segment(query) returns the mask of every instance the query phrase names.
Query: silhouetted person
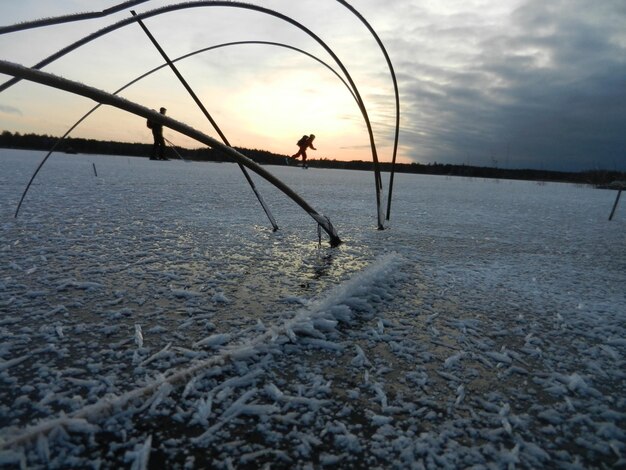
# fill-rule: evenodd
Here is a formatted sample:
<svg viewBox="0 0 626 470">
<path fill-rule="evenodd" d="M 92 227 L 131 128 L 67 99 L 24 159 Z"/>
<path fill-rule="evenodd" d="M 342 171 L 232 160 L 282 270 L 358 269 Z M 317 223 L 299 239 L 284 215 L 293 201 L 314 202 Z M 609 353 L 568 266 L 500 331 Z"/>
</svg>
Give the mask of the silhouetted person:
<svg viewBox="0 0 626 470">
<path fill-rule="evenodd" d="M 167 160 L 164 156 L 165 144 L 163 136 L 163 126 L 159 123 L 154 122 L 149 119 L 147 121 L 147 127 L 151 129 L 153 137 L 154 142 L 150 159 L 153 160 Z M 164 115 L 166 114 L 166 108 L 162 107 L 160 109 L 160 113 Z"/>
<path fill-rule="evenodd" d="M 296 159 L 301 155 L 303 159 L 302 167 L 307 167 L 306 160 L 307 160 L 307 156 L 306 152 L 307 148 L 312 148 L 310 149 L 317 150 L 313 145 L 313 141 L 316 135 L 312 134 L 309 136 L 304 135 L 297 143 L 299 150 L 297 153 L 291 156 L 292 159 Z"/>
</svg>

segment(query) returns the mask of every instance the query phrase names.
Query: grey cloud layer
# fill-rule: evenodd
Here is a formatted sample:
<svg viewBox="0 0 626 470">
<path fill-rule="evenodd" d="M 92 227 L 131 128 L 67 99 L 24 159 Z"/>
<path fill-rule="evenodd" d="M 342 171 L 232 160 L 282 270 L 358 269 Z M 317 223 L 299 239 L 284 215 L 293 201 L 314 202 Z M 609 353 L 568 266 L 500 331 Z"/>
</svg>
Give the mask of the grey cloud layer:
<svg viewBox="0 0 626 470">
<path fill-rule="evenodd" d="M 411 146 L 417 161 L 509 166 L 554 169 L 626 169 L 626 35 L 622 27 L 626 22 L 626 9 L 621 2 L 553 1 L 549 2 L 530 0 L 509 14 L 505 25 L 481 23 L 480 14 L 422 19 L 391 46 L 401 58 L 397 65 L 403 101 L 403 141 Z"/>
</svg>

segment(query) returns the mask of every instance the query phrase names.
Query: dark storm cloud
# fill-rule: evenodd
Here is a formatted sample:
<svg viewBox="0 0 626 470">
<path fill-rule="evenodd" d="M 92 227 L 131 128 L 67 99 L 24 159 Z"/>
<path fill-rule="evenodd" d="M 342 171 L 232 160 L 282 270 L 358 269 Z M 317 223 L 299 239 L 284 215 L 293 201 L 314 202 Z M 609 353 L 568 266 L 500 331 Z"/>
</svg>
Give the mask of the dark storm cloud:
<svg viewBox="0 0 626 470">
<path fill-rule="evenodd" d="M 418 40 L 414 45 L 414 57 L 404 57 L 405 73 L 399 75 L 402 91 L 404 121 L 413 124 L 403 128 L 403 142 L 411 145 L 418 161 L 474 164 L 573 170 L 602 168 L 626 170 L 626 37 L 623 26 L 626 22 L 626 9 L 621 2 L 553 1 L 549 2 L 530 0 L 509 16 L 507 26 L 497 29 L 472 28 L 465 25 L 445 30 L 432 24 L 430 32 L 440 48 L 440 57 L 432 55 L 430 41 Z"/>
</svg>

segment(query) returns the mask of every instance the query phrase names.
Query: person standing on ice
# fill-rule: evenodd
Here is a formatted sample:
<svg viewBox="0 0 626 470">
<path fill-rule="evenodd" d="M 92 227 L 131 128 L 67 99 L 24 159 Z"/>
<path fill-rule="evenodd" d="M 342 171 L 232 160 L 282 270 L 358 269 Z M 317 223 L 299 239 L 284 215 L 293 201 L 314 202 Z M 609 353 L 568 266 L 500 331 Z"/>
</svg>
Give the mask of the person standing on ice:
<svg viewBox="0 0 626 470">
<path fill-rule="evenodd" d="M 307 165 L 306 163 L 307 157 L 306 151 L 308 147 L 316 151 L 316 149 L 313 145 L 313 141 L 316 135 L 312 134 L 309 136 L 304 135 L 297 143 L 299 150 L 297 153 L 291 156 L 292 159 L 296 159 L 301 155 L 303 159 L 302 167 L 306 169 Z"/>
<path fill-rule="evenodd" d="M 152 151 L 150 158 L 152 160 L 167 160 L 164 156 L 165 144 L 163 136 L 163 126 L 159 123 L 154 122 L 148 119 L 146 123 L 147 127 L 151 129 L 154 141 Z M 164 115 L 166 114 L 166 108 L 162 107 L 160 109 L 160 113 Z"/>
</svg>

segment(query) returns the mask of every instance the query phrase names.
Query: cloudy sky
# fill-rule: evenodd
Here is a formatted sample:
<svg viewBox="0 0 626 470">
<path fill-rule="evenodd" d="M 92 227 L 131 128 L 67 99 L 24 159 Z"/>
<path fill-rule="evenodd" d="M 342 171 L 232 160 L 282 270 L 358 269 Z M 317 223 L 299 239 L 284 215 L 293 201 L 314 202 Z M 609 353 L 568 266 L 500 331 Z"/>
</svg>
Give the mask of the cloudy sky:
<svg viewBox="0 0 626 470">
<path fill-rule="evenodd" d="M 626 7 L 624 0 L 354 0 L 349 2 L 371 23 L 387 48 L 398 79 L 401 103 L 400 161 L 564 170 L 608 169 L 626 170 Z M 178 67 L 233 145 L 291 154 L 300 135 L 316 133 L 317 158 L 371 160 L 367 130 L 358 106 L 343 82 L 325 66 L 303 53 L 279 46 L 252 44 L 217 48 L 178 62 Z M 287 15 L 303 24 L 323 40 L 342 61 L 361 94 L 373 125 L 380 161 L 391 160 L 395 117 L 394 87 L 383 55 L 366 27 L 348 10 L 335 0 L 266 0 L 253 3 Z M 293 25 L 269 15 L 234 7 L 205 7 L 177 11 L 146 19 L 145 23 L 172 59 L 210 46 L 236 41 L 272 41 L 302 49 L 340 72 L 332 58 L 315 40 Z M 43 68 L 47 71 L 112 92 L 163 61 L 138 25 L 130 25 L 99 38 Z M 91 101 L 24 81 L 0 93 L 0 130 L 61 135 L 93 105 Z M 107 17 L 0 35 L 0 58 L 30 66 L 86 35 L 129 17 L 128 10 Z M 169 69 L 163 69 L 125 90 L 121 96 L 153 108 L 166 106 L 169 115 L 216 137 L 213 129 Z M 103 10 L 117 4 L 122 0 L 23 0 L 0 2 L 0 22 L 3 26 L 44 17 Z M 75 130 L 72 136 L 149 143 L 152 138 L 141 119 L 104 106 Z M 133 7 L 139 13 L 177 2 L 150 0 Z M 195 142 L 166 130 L 166 137 L 181 146 L 196 147 Z M 11 77 L 0 75 L 2 83 Z"/>
</svg>

